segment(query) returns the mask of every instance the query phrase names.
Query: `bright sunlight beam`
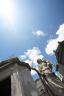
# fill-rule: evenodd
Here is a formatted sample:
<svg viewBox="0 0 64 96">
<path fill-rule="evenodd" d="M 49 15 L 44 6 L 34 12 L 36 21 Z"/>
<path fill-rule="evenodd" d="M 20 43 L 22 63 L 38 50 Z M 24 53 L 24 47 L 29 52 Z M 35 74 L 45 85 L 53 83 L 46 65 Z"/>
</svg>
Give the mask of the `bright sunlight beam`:
<svg viewBox="0 0 64 96">
<path fill-rule="evenodd" d="M 3 20 L 5 24 L 12 24 L 13 26 L 14 22 L 15 16 L 14 18 L 15 11 L 15 7 L 14 0 L 0 0 L 0 16 Z"/>
</svg>

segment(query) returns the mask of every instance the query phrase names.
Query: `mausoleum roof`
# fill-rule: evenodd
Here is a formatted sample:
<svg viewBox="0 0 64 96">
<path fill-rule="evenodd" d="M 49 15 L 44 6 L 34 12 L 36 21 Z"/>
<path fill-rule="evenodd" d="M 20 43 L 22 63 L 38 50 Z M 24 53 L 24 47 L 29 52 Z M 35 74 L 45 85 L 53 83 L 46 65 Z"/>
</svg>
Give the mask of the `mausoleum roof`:
<svg viewBox="0 0 64 96">
<path fill-rule="evenodd" d="M 30 70 L 30 68 L 29 64 L 19 60 L 17 57 L 13 57 L 15 58 L 11 58 L 7 60 L 5 60 L 0 62 L 0 69 L 1 69 L 8 66 L 12 64 L 18 64 L 18 65 L 26 67 Z"/>
</svg>

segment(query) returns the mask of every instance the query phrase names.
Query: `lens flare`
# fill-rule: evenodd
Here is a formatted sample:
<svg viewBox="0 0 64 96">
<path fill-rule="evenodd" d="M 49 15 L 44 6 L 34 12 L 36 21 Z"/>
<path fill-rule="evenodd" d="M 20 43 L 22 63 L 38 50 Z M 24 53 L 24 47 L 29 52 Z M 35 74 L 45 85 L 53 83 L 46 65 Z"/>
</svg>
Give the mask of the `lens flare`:
<svg viewBox="0 0 64 96">
<path fill-rule="evenodd" d="M 15 11 L 15 7 L 14 0 L 0 0 L 0 16 L 5 24 L 9 23 L 7 24 L 13 24 L 14 22 L 14 20 L 15 16 L 14 18 Z"/>
</svg>

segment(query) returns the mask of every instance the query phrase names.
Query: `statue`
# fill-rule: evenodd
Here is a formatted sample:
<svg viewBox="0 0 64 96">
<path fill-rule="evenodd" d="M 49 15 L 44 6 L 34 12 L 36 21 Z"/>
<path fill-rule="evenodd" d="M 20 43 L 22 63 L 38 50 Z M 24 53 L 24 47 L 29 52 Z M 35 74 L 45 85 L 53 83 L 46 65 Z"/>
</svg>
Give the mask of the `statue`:
<svg viewBox="0 0 64 96">
<path fill-rule="evenodd" d="M 39 59 L 37 59 L 37 63 L 39 64 L 38 68 L 40 73 L 42 74 L 46 74 L 46 75 L 51 73 L 52 71 L 52 66 L 50 62 L 48 61 L 43 60 Z"/>
<path fill-rule="evenodd" d="M 44 75 L 42 75 L 42 81 L 45 82 L 45 85 L 49 88 L 47 89 L 49 91 L 49 95 L 48 96 L 64 96 L 64 75 L 63 74 L 64 73 L 64 70 L 62 70 L 62 67 L 59 66 L 63 64 L 58 64 L 56 65 L 57 69 L 54 74 L 54 72 L 52 72 L 52 64 L 49 61 L 46 61 L 46 60 L 37 59 L 37 62 L 40 65 L 38 66 L 39 72 Z M 59 71 L 62 70 L 62 72 Z M 59 56 L 57 56 L 58 58 Z M 45 96 L 47 96 L 46 94 Z M 64 65 L 63 65 L 64 66 Z M 63 68 L 64 68 L 64 67 Z M 63 72 L 63 73 L 62 72 Z"/>
</svg>

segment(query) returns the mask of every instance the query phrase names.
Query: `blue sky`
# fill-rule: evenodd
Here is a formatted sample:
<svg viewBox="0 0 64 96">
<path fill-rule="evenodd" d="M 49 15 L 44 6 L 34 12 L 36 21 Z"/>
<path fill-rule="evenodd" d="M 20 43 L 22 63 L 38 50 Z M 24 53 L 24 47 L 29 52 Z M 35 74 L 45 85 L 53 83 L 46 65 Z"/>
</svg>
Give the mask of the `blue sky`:
<svg viewBox="0 0 64 96">
<path fill-rule="evenodd" d="M 10 0 L 6 0 L 6 2 L 5 4 L 5 0 L 3 0 L 3 2 L 0 1 L 0 5 L 4 6 L 2 7 L 0 7 L 0 60 L 4 60 L 9 58 L 12 57 L 17 56 L 17 57 L 21 56 L 21 58 L 26 55 L 26 59 L 27 57 L 30 61 L 32 59 L 27 55 L 24 53 L 27 52 L 29 50 L 33 50 L 35 47 L 35 49 L 41 51 L 37 53 L 45 58 L 45 59 L 49 60 L 53 63 L 56 63 L 56 60 L 54 55 L 48 54 L 46 52 L 47 45 L 51 42 L 51 39 L 56 40 L 56 38 L 60 38 L 59 37 L 62 33 L 62 32 L 57 34 L 55 33 L 59 30 L 63 29 L 64 27 L 64 0 Z M 10 6 L 10 7 L 8 6 L 9 4 Z M 64 34 L 62 35 L 63 37 L 64 35 Z M 59 41 L 58 39 L 57 41 Z M 62 41 L 61 39 L 60 41 Z M 25 57 L 24 58 L 25 60 Z"/>
</svg>

